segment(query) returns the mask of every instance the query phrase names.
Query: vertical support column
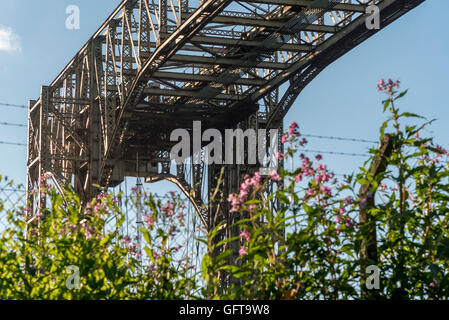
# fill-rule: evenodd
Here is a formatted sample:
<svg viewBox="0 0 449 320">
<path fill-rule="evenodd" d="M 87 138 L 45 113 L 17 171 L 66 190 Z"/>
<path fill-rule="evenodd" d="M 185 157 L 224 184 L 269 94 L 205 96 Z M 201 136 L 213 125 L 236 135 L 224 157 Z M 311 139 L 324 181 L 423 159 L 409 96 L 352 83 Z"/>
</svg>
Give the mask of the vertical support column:
<svg viewBox="0 0 449 320">
<path fill-rule="evenodd" d="M 230 206 L 227 200 L 229 194 L 238 193 L 244 174 L 251 174 L 258 170 L 260 164 L 249 164 L 248 151 L 245 149 L 244 164 L 213 164 L 208 167 L 209 180 L 208 184 L 209 190 L 209 230 L 213 229 L 221 222 L 222 226 L 213 242 L 214 246 L 222 240 L 238 237 L 241 231 L 239 226 L 233 226 L 238 221 L 247 217 L 245 212 L 229 212 Z M 226 262 L 230 265 L 236 265 L 239 254 L 239 250 L 242 242 L 238 239 L 216 248 L 212 254 L 215 257 L 225 250 L 231 249 L 232 253 L 228 257 Z M 236 126 L 241 130 L 251 129 L 258 130 L 259 123 L 256 114 L 250 116 Z M 218 275 L 220 279 L 221 289 L 223 290 L 233 284 L 238 285 L 239 280 L 224 272 Z M 224 140 L 223 143 L 223 152 L 225 149 Z M 234 153 L 234 163 L 236 162 L 235 155 Z M 221 180 L 219 178 L 222 173 Z M 248 144 L 246 143 L 247 150 Z M 217 193 L 214 192 L 218 189 Z"/>
<path fill-rule="evenodd" d="M 211 164 L 208 168 L 209 206 L 208 231 L 212 230 L 222 223 L 221 227 L 212 242 L 214 249 L 212 253 L 213 258 L 217 257 L 220 253 L 231 248 L 235 251 L 228 259 L 228 263 L 235 262 L 238 252 L 237 244 L 227 243 L 218 247 L 217 244 L 221 241 L 230 238 L 235 233 L 235 228 L 230 227 L 235 219 L 235 213 L 229 213 L 230 207 L 226 199 L 229 194 L 237 192 L 238 186 L 238 180 L 236 177 L 238 174 L 238 165 L 229 165 Z M 232 283 L 229 275 L 222 271 L 218 275 L 220 282 L 220 289 L 224 290 Z M 219 191 L 215 193 L 216 189 Z"/>
<path fill-rule="evenodd" d="M 132 65 L 133 57 L 133 51 L 131 42 L 133 41 L 130 35 L 133 31 L 129 29 L 132 25 L 133 2 L 128 1 L 123 10 L 123 15 L 121 23 L 122 32 L 121 37 L 121 57 L 120 61 L 122 82 L 121 86 L 122 88 L 122 94 L 126 95 L 129 86 L 132 82 L 135 75 L 133 69 Z"/>
<path fill-rule="evenodd" d="M 187 15 L 189 11 L 189 0 L 178 0 L 178 4 L 180 8 L 180 18 L 179 20 L 181 24 L 183 22 L 182 15 Z"/>
<path fill-rule="evenodd" d="M 159 28 L 159 39 L 158 44 L 162 43 L 167 37 L 168 35 L 168 14 L 167 9 L 168 3 L 167 5 L 167 0 L 159 0 L 159 22 L 158 20 Z"/>
<path fill-rule="evenodd" d="M 37 176 L 38 182 L 38 201 L 37 205 L 40 210 L 44 209 L 46 205 L 46 193 L 43 193 L 41 181 L 40 181 L 46 171 L 48 171 L 50 167 L 50 156 L 48 146 L 48 119 L 50 99 L 50 88 L 47 86 L 42 86 L 41 91 L 40 103 L 39 118 L 39 151 L 38 149 L 39 157 L 38 172 Z"/>
<path fill-rule="evenodd" d="M 148 15 L 146 11 L 144 0 L 140 0 L 139 5 L 139 25 L 138 36 L 139 56 L 139 60 L 142 65 L 143 61 L 149 58 L 151 50 L 150 40 L 151 36 L 151 27 Z"/>
<path fill-rule="evenodd" d="M 103 83 L 105 87 L 107 82 L 104 77 L 102 59 L 102 45 L 100 41 L 91 42 L 91 46 L 89 51 L 90 65 L 96 65 L 96 68 L 91 68 L 89 73 L 90 83 L 90 105 L 88 114 L 87 129 L 89 133 L 88 146 L 88 161 L 89 161 L 87 174 L 84 187 L 85 192 L 85 201 L 87 201 L 94 197 L 98 191 L 92 184 L 98 184 L 100 167 L 100 162 L 102 158 L 103 150 L 101 147 L 102 143 L 101 116 L 101 104 L 106 104 L 106 97 L 102 97 L 101 90 Z M 93 73 L 95 69 L 96 74 Z"/>
<path fill-rule="evenodd" d="M 185 180 L 185 165 L 183 164 L 177 164 L 176 166 L 177 174 L 177 178 L 178 180 L 181 179 Z"/>
<path fill-rule="evenodd" d="M 204 164 L 202 163 L 198 164 L 192 164 L 192 181 L 195 199 L 200 200 L 202 199 L 202 192 L 201 194 L 202 186 L 203 168 Z"/>
<path fill-rule="evenodd" d="M 31 212 L 34 212 L 34 198 L 32 192 L 34 188 L 34 184 L 36 183 L 36 162 L 38 156 L 35 152 L 35 145 L 34 147 L 35 140 L 35 136 L 37 132 L 35 116 L 36 112 L 32 112 L 32 108 L 35 106 L 36 102 L 35 100 L 30 100 L 28 106 L 28 124 L 27 147 L 27 201 L 27 205 L 31 210 Z"/>
<path fill-rule="evenodd" d="M 116 29 L 119 22 L 112 20 L 108 26 L 108 32 L 106 36 L 106 45 L 104 81 L 104 86 L 103 90 L 105 98 L 104 104 L 103 123 L 103 149 L 106 150 L 109 145 L 110 138 L 113 132 L 116 117 L 115 113 L 117 105 L 116 95 L 116 91 L 110 89 L 120 89 L 116 73 L 115 56 L 116 43 L 117 39 L 116 34 Z M 122 93 L 118 90 L 120 99 L 122 99 Z"/>
</svg>

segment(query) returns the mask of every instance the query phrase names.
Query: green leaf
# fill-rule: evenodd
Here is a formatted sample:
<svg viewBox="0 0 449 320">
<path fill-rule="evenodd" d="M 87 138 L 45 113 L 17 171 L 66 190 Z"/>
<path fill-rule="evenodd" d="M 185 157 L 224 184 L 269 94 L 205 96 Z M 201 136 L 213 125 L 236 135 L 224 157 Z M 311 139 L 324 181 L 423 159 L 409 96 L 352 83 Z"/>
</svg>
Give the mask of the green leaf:
<svg viewBox="0 0 449 320">
<path fill-rule="evenodd" d="M 401 98 L 405 96 L 408 92 L 408 89 L 404 91 L 399 94 L 395 97 L 396 100 Z"/>
<path fill-rule="evenodd" d="M 417 114 L 408 112 L 405 112 L 399 115 L 402 117 L 417 118 L 424 119 L 425 119 L 425 118 Z"/>
<path fill-rule="evenodd" d="M 388 98 L 385 102 L 384 100 L 383 112 L 385 112 L 390 104 L 391 102 L 390 98 L 389 100 Z"/>
<path fill-rule="evenodd" d="M 144 249 L 151 261 L 155 264 L 156 264 L 155 258 L 154 257 L 153 252 L 150 248 L 146 247 Z"/>
<path fill-rule="evenodd" d="M 380 129 L 380 136 L 381 134 L 380 138 L 381 140 L 384 136 L 384 132 L 386 128 L 388 125 L 388 121 L 385 121 L 382 125 Z"/>
</svg>

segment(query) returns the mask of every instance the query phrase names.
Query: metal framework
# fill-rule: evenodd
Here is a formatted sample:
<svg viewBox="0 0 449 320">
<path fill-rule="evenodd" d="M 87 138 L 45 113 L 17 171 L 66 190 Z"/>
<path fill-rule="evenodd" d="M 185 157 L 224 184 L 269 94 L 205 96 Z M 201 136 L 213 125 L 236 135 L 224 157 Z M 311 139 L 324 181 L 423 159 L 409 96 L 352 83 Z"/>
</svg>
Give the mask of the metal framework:
<svg viewBox="0 0 449 320">
<path fill-rule="evenodd" d="M 202 129 L 215 128 L 281 128 L 283 118 L 304 87 L 328 65 L 378 31 L 366 29 L 366 6 L 374 4 L 380 8 L 381 27 L 385 27 L 425 0 L 252 0 L 135 0 L 124 0 L 49 86 L 42 87 L 40 99 L 29 103 L 29 119 L 27 185 L 29 191 L 38 188 L 41 175 L 50 171 L 61 185 L 72 185 L 84 201 L 92 197 L 99 191 L 93 186 L 113 187 L 121 183 L 125 176 L 143 176 L 149 182 L 165 179 L 175 182 L 191 200 L 207 227 L 212 228 L 216 222 L 225 219 L 227 210 L 224 200 L 207 208 L 204 203 L 213 187 L 219 172 L 224 167 L 224 175 L 218 196 L 222 199 L 238 188 L 242 175 L 252 170 L 249 166 L 229 166 L 179 165 L 173 169 L 168 155 L 173 144 L 169 141 L 170 131 L 179 128 L 192 129 L 192 120 L 202 120 Z M 43 198 L 34 199 L 29 193 L 34 206 L 45 206 Z M 187 171 L 191 171 L 191 182 L 185 178 Z"/>
</svg>

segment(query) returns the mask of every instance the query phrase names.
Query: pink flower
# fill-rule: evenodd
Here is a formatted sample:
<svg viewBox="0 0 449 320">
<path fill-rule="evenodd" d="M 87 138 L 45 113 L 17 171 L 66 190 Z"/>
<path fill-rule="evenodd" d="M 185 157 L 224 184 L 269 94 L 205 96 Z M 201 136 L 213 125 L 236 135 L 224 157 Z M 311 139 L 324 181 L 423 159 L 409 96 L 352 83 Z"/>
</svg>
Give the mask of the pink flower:
<svg viewBox="0 0 449 320">
<path fill-rule="evenodd" d="M 363 197 L 360 201 L 360 204 L 359 205 L 361 209 L 365 209 L 367 206 L 367 202 L 366 204 L 367 200 L 365 196 L 364 199 Z"/>
<path fill-rule="evenodd" d="M 250 235 L 249 231 L 245 230 L 243 230 L 240 235 L 241 238 L 245 238 L 247 242 L 249 242 L 251 238 L 251 233 Z"/>
<path fill-rule="evenodd" d="M 316 158 L 318 161 L 322 160 L 322 156 L 323 155 L 319 154 L 317 156 L 316 154 Z"/>
<path fill-rule="evenodd" d="M 278 174 L 276 170 L 273 170 L 271 173 L 271 179 L 274 181 L 281 181 L 282 179 Z"/>
<path fill-rule="evenodd" d="M 174 205 L 169 201 L 168 201 L 165 206 L 162 207 L 161 210 L 165 217 L 170 217 L 174 215 Z"/>
<path fill-rule="evenodd" d="M 339 214 L 340 216 L 344 214 L 345 213 L 345 209 L 343 208 L 339 208 Z"/>
<path fill-rule="evenodd" d="M 299 182 L 302 181 L 302 175 L 300 172 L 297 176 L 296 174 L 295 181 L 297 183 Z"/>
<path fill-rule="evenodd" d="M 285 159 L 284 158 L 284 156 L 281 152 L 277 152 L 276 155 L 276 159 L 281 160 Z"/>
<path fill-rule="evenodd" d="M 260 183 L 262 179 L 262 178 L 259 172 L 255 172 L 253 177 L 252 180 L 252 184 L 255 186 L 259 184 L 260 184 Z"/>
<path fill-rule="evenodd" d="M 351 226 L 351 222 L 350 218 L 347 218 L 346 217 L 345 222 L 346 227 L 350 227 Z"/>
<path fill-rule="evenodd" d="M 249 193 L 249 189 L 246 185 L 244 189 L 243 186 L 240 190 L 239 196 L 241 200 L 242 199 L 245 198 L 248 194 Z"/>
<path fill-rule="evenodd" d="M 345 198 L 343 202 L 344 205 L 350 205 L 354 202 L 353 201 L 352 197 L 349 196 Z"/>
<path fill-rule="evenodd" d="M 284 144 L 287 142 L 287 136 L 286 135 L 282 135 L 281 139 L 281 143 Z"/>
<path fill-rule="evenodd" d="M 242 256 L 248 254 L 247 249 L 243 246 L 242 246 L 239 251 L 239 256 Z"/>
<path fill-rule="evenodd" d="M 237 195 L 233 194 L 230 194 L 227 199 L 228 202 L 230 202 L 232 207 L 229 212 L 231 213 L 234 212 L 238 212 L 240 204 L 240 199 Z"/>
<path fill-rule="evenodd" d="M 92 226 L 88 226 L 86 229 L 85 235 L 87 239 L 90 239 L 92 236 L 94 232 L 94 228 Z"/>
<path fill-rule="evenodd" d="M 294 135 L 299 135 L 299 132 L 297 130 L 299 126 L 298 125 L 295 121 L 292 121 L 292 122 L 289 127 L 289 134 L 293 136 Z"/>
<path fill-rule="evenodd" d="M 123 241 L 126 243 L 124 244 L 129 244 L 130 242 L 130 240 L 129 236 L 125 236 L 123 239 Z"/>
<path fill-rule="evenodd" d="M 435 283 L 433 282 L 432 282 L 428 285 L 433 288 L 434 286 L 435 288 Z"/>
<path fill-rule="evenodd" d="M 341 220 L 340 216 L 337 216 L 335 220 L 336 224 L 338 224 L 342 221 Z"/>
<path fill-rule="evenodd" d="M 153 216 L 145 216 L 144 220 L 147 225 L 149 226 L 153 226 L 154 222 L 154 220 Z"/>
<path fill-rule="evenodd" d="M 326 186 L 322 186 L 321 191 L 326 194 L 326 195 L 331 196 L 332 194 L 331 188 L 330 188 Z"/>
<path fill-rule="evenodd" d="M 390 94 L 393 92 L 393 88 L 395 87 L 397 88 L 401 87 L 399 86 L 400 80 L 394 81 L 390 78 L 387 83 L 386 83 L 384 79 L 380 79 L 377 84 L 377 90 L 380 91 L 386 90 L 386 92 Z"/>
</svg>

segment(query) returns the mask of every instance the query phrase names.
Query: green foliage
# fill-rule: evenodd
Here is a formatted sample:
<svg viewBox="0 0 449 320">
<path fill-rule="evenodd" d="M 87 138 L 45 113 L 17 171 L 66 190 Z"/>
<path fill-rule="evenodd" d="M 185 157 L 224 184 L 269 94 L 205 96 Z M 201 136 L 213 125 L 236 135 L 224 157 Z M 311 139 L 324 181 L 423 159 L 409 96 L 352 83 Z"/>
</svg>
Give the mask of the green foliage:
<svg viewBox="0 0 449 320">
<path fill-rule="evenodd" d="M 237 244 L 243 248 L 237 266 L 230 266 L 217 262 L 210 262 L 211 256 L 207 258 L 209 269 L 203 271 L 217 276 L 222 269 L 233 276 L 233 284 L 222 293 L 221 297 L 235 299 L 437 299 L 447 299 L 449 295 L 448 265 L 449 259 L 448 205 L 449 193 L 447 151 L 433 143 L 432 138 L 420 138 L 419 134 L 433 121 L 413 126 L 401 124 L 407 119 L 425 119 L 415 114 L 407 112 L 401 113 L 395 105 L 396 100 L 402 98 L 407 92 L 397 93 L 391 90 L 388 100 L 384 102 L 384 109 L 390 111 L 390 117 L 381 127 L 381 140 L 386 129 L 392 130 L 393 152 L 386 160 L 388 164 L 387 170 L 375 176 L 369 173 L 369 167 L 379 151 L 373 149 L 371 157 L 357 174 L 346 176 L 343 183 L 331 182 L 333 174 L 320 164 L 315 165 L 301 154 L 302 166 L 294 171 L 280 170 L 284 183 L 276 192 L 266 197 L 253 193 L 243 200 L 238 213 L 251 217 L 238 223 L 242 230 L 249 230 L 250 238 L 248 242 L 243 232 Z M 367 293 L 366 280 L 361 269 L 361 250 L 363 242 L 372 226 L 376 226 L 377 261 L 369 261 L 378 267 L 380 276 L 380 288 Z M 285 155 L 285 162 L 297 158 L 303 144 L 291 124 L 289 132 L 285 136 L 290 144 Z M 375 200 L 375 205 L 368 205 L 366 198 L 360 198 L 359 191 L 363 185 L 370 185 L 369 191 Z M 359 214 L 362 207 L 370 217 L 370 224 L 360 225 Z M 278 201 L 279 207 L 273 215 L 273 200 Z"/>
<path fill-rule="evenodd" d="M 378 149 L 372 149 L 370 159 L 355 173 L 348 175 L 340 182 L 321 160 L 321 156 L 311 160 L 300 152 L 306 141 L 300 137 L 296 124 L 292 124 L 284 137 L 286 151 L 284 161 L 292 161 L 291 170 L 283 170 L 264 179 L 258 175 L 245 177 L 239 194 L 230 197 L 235 224 L 231 226 L 239 232 L 229 239 L 221 239 L 221 223 L 209 231 L 206 238 L 197 239 L 209 248 L 202 260 L 200 277 L 188 260 L 180 260 L 176 254 L 181 248 L 173 243 L 173 238 L 184 226 L 183 208 L 175 196 L 165 205 L 148 195 L 135 194 L 145 201 L 144 223 L 141 232 L 145 245 L 139 248 L 119 232 L 124 220 L 115 198 L 105 193 L 85 206 L 71 190 L 66 190 L 64 198 L 52 189 L 45 190 L 51 206 L 42 212 L 12 211 L 7 212 L 9 226 L 0 237 L 0 299 L 295 299 L 447 299 L 449 295 L 449 254 L 448 209 L 449 193 L 447 151 L 420 135 L 432 122 L 412 113 L 399 111 L 395 103 L 406 95 L 393 90 L 399 83 L 381 83 L 389 95 L 382 107 L 391 114 L 380 127 L 380 141 L 387 131 L 393 140 L 392 153 L 385 158 L 388 165 L 386 170 L 375 175 L 370 172 L 372 161 L 380 155 Z M 377 256 L 368 261 L 379 268 L 380 282 L 379 289 L 368 290 L 364 260 L 361 254 L 370 233 L 375 228 Z M 73 272 L 70 266 L 79 268 L 79 288 L 70 288 Z M 360 221 L 360 212 L 365 212 L 369 219 L 365 224 Z M 280 181 L 275 191 L 267 187 Z M 294 168 L 294 160 L 300 160 L 300 167 Z M 360 194 L 362 186 L 366 186 L 366 193 Z M 223 288 L 223 280 L 230 284 Z M 0 200 L 0 210 L 5 213 Z"/>
<path fill-rule="evenodd" d="M 68 205 L 64 205 L 63 198 L 53 190 L 48 190 L 47 194 L 51 199 L 51 208 L 35 215 L 35 222 L 25 223 L 30 217 L 25 209 L 22 216 L 15 212 L 9 212 L 8 219 L 10 226 L 0 238 L 0 299 L 178 299 L 191 298 L 196 286 L 195 278 L 186 276 L 191 267 L 188 263 L 176 261 L 173 254 L 177 249 L 168 243 L 172 235 L 161 231 L 173 226 L 174 220 L 168 218 L 159 210 L 160 206 L 150 197 L 147 204 L 153 209 L 151 224 L 142 229 L 145 241 L 144 251 L 152 257 L 151 262 L 144 265 L 141 261 L 139 250 L 129 239 L 120 235 L 119 230 L 125 218 L 118 208 L 115 200 L 111 195 L 103 194 L 88 204 L 87 208 L 81 207 L 79 197 L 68 189 L 65 194 Z M 73 273 L 73 266 L 79 270 L 79 287 L 74 287 Z"/>
</svg>

